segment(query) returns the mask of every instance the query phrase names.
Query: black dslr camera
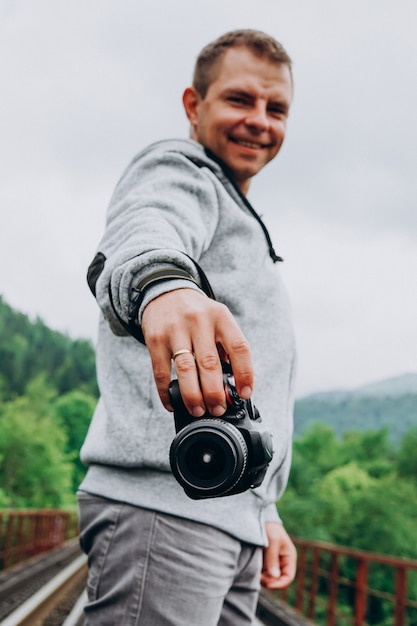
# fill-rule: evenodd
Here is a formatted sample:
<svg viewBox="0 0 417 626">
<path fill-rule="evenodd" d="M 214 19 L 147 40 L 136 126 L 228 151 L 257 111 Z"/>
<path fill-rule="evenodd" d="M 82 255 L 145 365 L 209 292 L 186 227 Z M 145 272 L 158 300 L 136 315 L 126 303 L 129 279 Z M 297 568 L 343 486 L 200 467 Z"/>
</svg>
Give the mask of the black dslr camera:
<svg viewBox="0 0 417 626">
<path fill-rule="evenodd" d="M 174 410 L 175 429 L 177 434 L 170 447 L 170 461 L 172 472 L 188 496 L 193 499 L 200 499 L 233 495 L 260 486 L 273 455 L 272 441 L 270 433 L 259 431 L 257 427 L 261 419 L 258 411 L 251 400 L 242 400 L 237 393 L 231 367 L 226 363 L 222 363 L 224 388 L 227 402 L 226 412 L 220 419 L 207 414 L 198 420 L 188 413 L 182 400 L 177 379 L 172 381 L 169 388 L 171 403 Z"/>
</svg>

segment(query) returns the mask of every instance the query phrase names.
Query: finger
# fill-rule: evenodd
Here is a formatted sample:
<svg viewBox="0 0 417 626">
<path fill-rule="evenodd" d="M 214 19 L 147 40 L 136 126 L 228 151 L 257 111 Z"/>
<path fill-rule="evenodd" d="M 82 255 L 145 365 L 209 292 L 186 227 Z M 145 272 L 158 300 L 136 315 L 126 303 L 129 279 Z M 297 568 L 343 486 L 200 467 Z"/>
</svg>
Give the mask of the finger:
<svg viewBox="0 0 417 626">
<path fill-rule="evenodd" d="M 262 575 L 261 578 L 261 585 L 266 588 L 271 590 L 282 589 L 289 585 L 291 581 L 289 581 L 283 582 L 282 578 L 277 579 Z"/>
<path fill-rule="evenodd" d="M 226 402 L 223 379 L 223 374 L 220 356 L 214 339 L 215 335 L 214 331 L 207 332 L 197 330 L 193 336 L 195 358 L 200 388 L 206 409 L 211 415 L 219 417 L 225 413 L 226 409 Z"/>
<path fill-rule="evenodd" d="M 235 380 L 236 388 L 239 396 L 245 400 L 248 400 L 252 395 L 254 384 L 254 378 L 252 356 L 247 343 L 245 340 L 239 344 L 239 350 L 236 352 L 229 352 L 229 356 Z"/>
<path fill-rule="evenodd" d="M 269 589 L 279 589 L 284 588 L 290 584 L 294 580 L 296 571 L 295 564 L 295 559 L 287 558 L 285 554 L 280 560 L 280 566 L 274 559 L 274 563 L 266 564 L 265 562 L 265 568 L 262 572 L 261 577 L 261 584 Z"/>
<path fill-rule="evenodd" d="M 227 355 L 232 367 L 237 391 L 240 396 L 244 399 L 249 399 L 252 394 L 254 383 L 254 376 L 252 356 L 247 339 L 243 334 L 230 314 L 226 322 L 223 323 L 222 332 L 218 339 Z"/>
<path fill-rule="evenodd" d="M 178 355 L 175 359 L 174 363 L 181 395 L 182 399 L 187 410 L 192 416 L 197 418 L 201 417 L 205 414 L 206 409 L 200 385 L 195 358 L 192 352 L 187 352 Z"/>
<path fill-rule="evenodd" d="M 168 411 L 172 411 L 173 409 L 171 405 L 168 388 L 171 381 L 171 353 L 164 344 L 148 350 L 151 357 L 154 378 L 158 393 L 162 403 Z"/>
<path fill-rule="evenodd" d="M 294 580 L 296 573 L 296 568 L 297 556 L 295 550 L 293 553 L 291 550 L 288 554 L 284 553 L 281 558 L 281 574 L 279 578 L 278 582 L 281 588 L 287 586 Z"/>
<path fill-rule="evenodd" d="M 282 589 L 288 586 L 293 582 L 295 575 L 291 575 L 290 573 L 285 573 L 283 571 L 279 577 L 274 577 L 264 573 L 261 574 L 261 584 L 265 587 L 269 589 Z"/>
</svg>

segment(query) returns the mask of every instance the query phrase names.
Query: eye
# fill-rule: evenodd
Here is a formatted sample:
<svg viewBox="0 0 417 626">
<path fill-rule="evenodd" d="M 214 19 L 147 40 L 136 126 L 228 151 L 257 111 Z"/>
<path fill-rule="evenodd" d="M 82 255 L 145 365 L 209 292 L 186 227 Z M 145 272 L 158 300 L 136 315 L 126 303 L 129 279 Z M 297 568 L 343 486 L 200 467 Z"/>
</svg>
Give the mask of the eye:
<svg viewBox="0 0 417 626">
<path fill-rule="evenodd" d="M 231 96 L 227 99 L 231 102 L 235 104 L 241 105 L 245 105 L 246 104 L 246 100 L 244 97 L 240 96 Z"/>
<path fill-rule="evenodd" d="M 270 105 L 268 108 L 269 113 L 278 118 L 285 117 L 288 115 L 288 110 L 286 106 L 279 104 L 275 104 L 277 105 Z"/>
<path fill-rule="evenodd" d="M 231 106 L 240 107 L 246 107 L 250 106 L 254 99 L 248 94 L 242 91 L 234 90 L 228 92 L 224 94 L 224 98 L 226 102 L 228 102 Z"/>
</svg>

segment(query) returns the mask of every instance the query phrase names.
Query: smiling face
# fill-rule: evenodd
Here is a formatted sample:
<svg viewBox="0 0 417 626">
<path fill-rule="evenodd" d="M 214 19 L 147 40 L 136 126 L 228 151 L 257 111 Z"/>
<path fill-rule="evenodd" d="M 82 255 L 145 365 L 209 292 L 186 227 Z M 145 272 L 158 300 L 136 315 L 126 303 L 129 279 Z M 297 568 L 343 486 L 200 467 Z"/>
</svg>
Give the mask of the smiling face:
<svg viewBox="0 0 417 626">
<path fill-rule="evenodd" d="M 286 64 L 273 63 L 269 59 L 257 56 L 244 46 L 228 48 L 220 60 L 217 75 L 210 85 L 203 99 L 193 86 L 185 90 L 183 99 L 185 110 L 191 125 L 191 138 L 197 141 L 210 150 L 229 167 L 239 188 L 245 195 L 248 191 L 251 178 L 276 156 L 284 140 L 288 115 L 292 97 L 292 81 L 290 69 Z"/>
</svg>

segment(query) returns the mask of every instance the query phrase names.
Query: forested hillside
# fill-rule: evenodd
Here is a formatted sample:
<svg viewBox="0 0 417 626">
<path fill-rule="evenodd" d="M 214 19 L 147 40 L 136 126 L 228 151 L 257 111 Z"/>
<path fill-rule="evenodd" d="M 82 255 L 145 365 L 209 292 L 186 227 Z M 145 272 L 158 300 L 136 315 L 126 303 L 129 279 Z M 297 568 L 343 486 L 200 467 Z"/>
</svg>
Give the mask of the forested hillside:
<svg viewBox="0 0 417 626">
<path fill-rule="evenodd" d="M 86 340 L 73 340 L 64 334 L 51 330 L 39 319 L 32 321 L 25 315 L 15 311 L 0 296 L 0 506 L 17 507 L 56 507 L 75 503 L 75 491 L 85 471 L 77 456 L 86 432 L 97 398 L 97 387 L 95 375 L 95 357 L 92 345 Z"/>
<path fill-rule="evenodd" d="M 95 374 L 95 355 L 91 343 L 85 340 L 73 340 L 61 333 L 51 330 L 39 319 L 32 321 L 25 315 L 12 309 L 0 295 L 0 395 L 3 400 L 8 400 L 25 392 L 28 382 L 42 375 L 60 395 L 73 389 L 81 389 L 96 396 L 97 388 Z"/>
<path fill-rule="evenodd" d="M 417 374 L 405 374 L 394 378 L 388 379 L 377 383 L 349 391 L 336 391 L 314 394 L 298 400 L 295 409 L 295 431 L 297 435 L 301 434 L 305 428 L 315 422 L 321 422 L 330 426 L 339 437 L 347 430 L 377 430 L 386 427 L 392 442 L 398 443 L 409 429 L 417 426 Z"/>
<path fill-rule="evenodd" d="M 390 439 L 397 444 L 410 428 L 417 426 L 417 393 L 410 392 L 404 386 L 404 393 L 395 395 L 390 393 L 382 394 L 381 387 L 377 387 L 374 392 L 370 389 L 365 396 L 363 392 L 319 394 L 297 400 L 295 408 L 295 431 L 297 435 L 302 434 L 307 426 L 315 422 L 320 422 L 331 426 L 335 433 L 339 436 L 348 430 L 378 430 L 386 426 Z M 413 377 L 403 377 L 410 380 L 409 390 L 414 390 L 411 383 L 417 375 Z"/>
</svg>

